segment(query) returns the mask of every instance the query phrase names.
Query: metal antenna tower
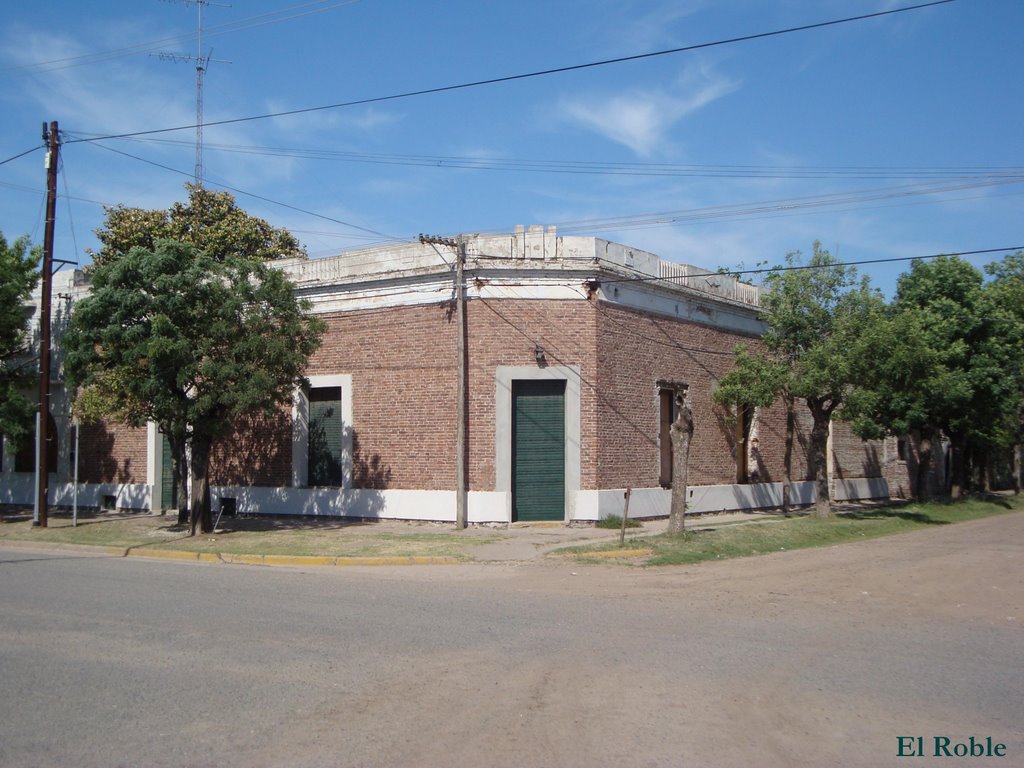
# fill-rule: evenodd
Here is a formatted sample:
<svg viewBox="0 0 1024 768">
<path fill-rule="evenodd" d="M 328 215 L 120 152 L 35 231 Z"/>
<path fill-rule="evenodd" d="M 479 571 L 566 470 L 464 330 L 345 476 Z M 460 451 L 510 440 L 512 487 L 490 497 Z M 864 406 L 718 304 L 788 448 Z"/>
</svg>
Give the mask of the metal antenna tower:
<svg viewBox="0 0 1024 768">
<path fill-rule="evenodd" d="M 198 13 L 197 28 L 197 52 L 195 56 L 190 56 L 171 53 L 158 53 L 160 59 L 175 61 L 193 61 L 196 65 L 196 141 L 194 174 L 196 186 L 202 188 L 204 169 L 203 164 L 203 89 L 205 72 L 211 62 L 231 64 L 230 61 L 211 58 L 211 52 L 203 54 L 203 7 L 209 5 L 221 7 L 231 7 L 227 4 L 217 3 L 207 0 L 168 0 L 181 2 L 187 7 L 193 4 L 197 6 Z"/>
</svg>

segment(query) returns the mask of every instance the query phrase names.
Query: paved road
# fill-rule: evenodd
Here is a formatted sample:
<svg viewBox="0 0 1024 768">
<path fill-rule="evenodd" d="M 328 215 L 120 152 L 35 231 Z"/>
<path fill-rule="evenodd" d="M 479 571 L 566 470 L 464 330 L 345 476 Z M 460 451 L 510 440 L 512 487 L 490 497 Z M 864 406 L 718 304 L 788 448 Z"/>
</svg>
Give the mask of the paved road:
<svg viewBox="0 0 1024 768">
<path fill-rule="evenodd" d="M 379 569 L 290 569 L 84 557 L 0 550 L 0 766 L 823 766 L 1024 765 L 1024 513 L 852 545 L 681 568 L 648 570 L 544 563 Z M 965 738 L 972 735 L 1007 744 L 1008 757 L 970 760 L 897 758 L 898 736 Z"/>
</svg>

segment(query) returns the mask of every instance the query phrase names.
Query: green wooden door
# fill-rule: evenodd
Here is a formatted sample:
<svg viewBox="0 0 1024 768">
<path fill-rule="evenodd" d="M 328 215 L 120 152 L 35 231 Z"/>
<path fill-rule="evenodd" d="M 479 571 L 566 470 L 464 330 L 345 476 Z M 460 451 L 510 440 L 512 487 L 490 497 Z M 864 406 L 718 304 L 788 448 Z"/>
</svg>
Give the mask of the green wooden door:
<svg viewBox="0 0 1024 768">
<path fill-rule="evenodd" d="M 513 382 L 512 397 L 512 491 L 513 521 L 546 520 L 565 520 L 565 382 L 548 380 L 523 380 Z"/>
</svg>

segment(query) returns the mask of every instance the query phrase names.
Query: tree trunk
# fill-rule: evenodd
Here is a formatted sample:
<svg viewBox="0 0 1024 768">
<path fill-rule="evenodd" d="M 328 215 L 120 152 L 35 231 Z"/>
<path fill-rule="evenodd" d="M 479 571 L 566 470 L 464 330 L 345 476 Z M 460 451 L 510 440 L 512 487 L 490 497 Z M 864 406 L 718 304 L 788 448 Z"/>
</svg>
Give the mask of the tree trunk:
<svg viewBox="0 0 1024 768">
<path fill-rule="evenodd" d="M 966 450 L 962 437 L 950 435 L 951 471 L 950 498 L 955 499 L 961 498 L 966 488 L 967 471 Z"/>
<path fill-rule="evenodd" d="M 179 527 L 189 524 L 188 500 L 187 491 L 189 470 L 186 451 L 186 444 L 184 438 L 177 438 L 167 437 L 172 454 L 174 479 L 177 485 L 176 504 Z"/>
<path fill-rule="evenodd" d="M 688 478 L 688 456 L 694 427 L 692 413 L 681 394 L 676 396 L 676 417 L 670 429 L 673 452 L 673 470 L 670 513 L 668 525 L 668 534 L 682 534 L 685 529 L 685 512 Z"/>
<path fill-rule="evenodd" d="M 813 421 L 810 444 L 810 453 L 816 490 L 816 497 L 813 514 L 815 518 L 826 519 L 832 516 L 827 457 L 829 428 L 831 412 L 819 403 L 808 401 L 808 405 L 812 413 Z"/>
<path fill-rule="evenodd" d="M 977 468 L 981 475 L 979 483 L 980 490 L 985 493 L 991 493 L 993 489 L 993 459 L 991 451 L 987 450 L 978 454 L 978 464 L 981 465 Z"/>
<path fill-rule="evenodd" d="M 1024 453 L 1024 449 L 1022 449 L 1022 445 L 1019 443 L 1013 446 L 1012 472 L 1013 476 L 1013 490 L 1015 494 L 1020 494 L 1022 485 L 1022 453 Z"/>
<path fill-rule="evenodd" d="M 790 515 L 792 474 L 792 458 L 795 435 L 795 422 L 794 399 L 792 395 L 788 390 L 784 390 L 782 396 L 786 411 L 786 426 L 784 452 L 784 470 L 782 500 L 782 507 L 784 515 Z"/>
<path fill-rule="evenodd" d="M 937 476 L 937 458 L 940 452 L 935 446 L 941 446 L 938 431 L 932 428 L 926 427 L 915 433 L 917 444 L 918 467 L 916 481 L 916 492 L 917 500 L 923 502 L 929 501 L 936 495 L 932 492 L 938 489 Z"/>
<path fill-rule="evenodd" d="M 190 463 L 191 475 L 191 500 L 190 535 L 195 536 L 197 524 L 203 534 L 213 533 L 213 524 L 210 503 L 210 494 L 208 477 L 209 461 L 212 445 L 212 440 L 205 436 L 193 436 L 191 443 L 191 459 Z"/>
</svg>

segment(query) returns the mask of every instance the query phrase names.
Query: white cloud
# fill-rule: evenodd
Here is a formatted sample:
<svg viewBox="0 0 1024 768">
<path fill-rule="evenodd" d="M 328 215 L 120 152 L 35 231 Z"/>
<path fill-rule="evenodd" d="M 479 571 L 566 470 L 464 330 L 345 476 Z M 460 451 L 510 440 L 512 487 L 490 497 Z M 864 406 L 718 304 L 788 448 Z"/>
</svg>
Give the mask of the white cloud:
<svg viewBox="0 0 1024 768">
<path fill-rule="evenodd" d="M 646 8 L 627 5 L 622 9 L 628 16 L 624 27 L 617 28 L 617 35 L 633 53 L 664 47 L 673 47 L 680 44 L 677 22 L 702 10 L 708 3 L 704 0 L 670 0 L 663 3 L 657 3 L 652 7 Z"/>
<path fill-rule="evenodd" d="M 655 150 L 670 143 L 669 135 L 672 128 L 683 119 L 736 90 L 740 83 L 718 74 L 705 65 L 689 66 L 671 87 L 653 89 L 635 88 L 619 94 L 563 98 L 559 105 L 566 119 L 610 140 L 623 145 L 642 157 L 650 156 Z"/>
</svg>

